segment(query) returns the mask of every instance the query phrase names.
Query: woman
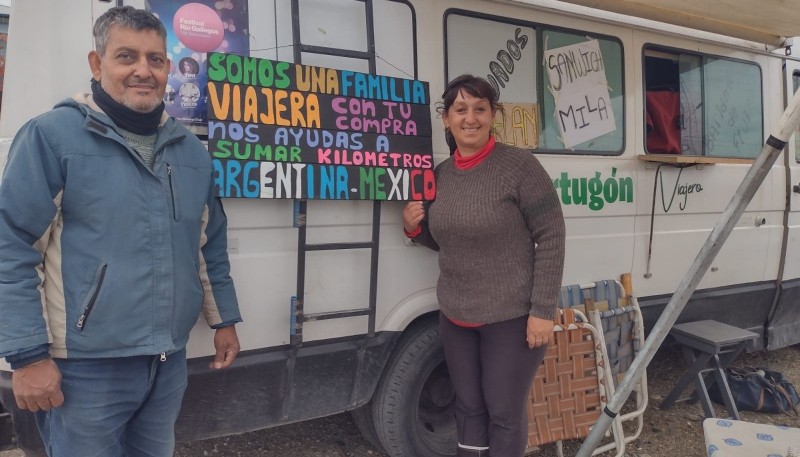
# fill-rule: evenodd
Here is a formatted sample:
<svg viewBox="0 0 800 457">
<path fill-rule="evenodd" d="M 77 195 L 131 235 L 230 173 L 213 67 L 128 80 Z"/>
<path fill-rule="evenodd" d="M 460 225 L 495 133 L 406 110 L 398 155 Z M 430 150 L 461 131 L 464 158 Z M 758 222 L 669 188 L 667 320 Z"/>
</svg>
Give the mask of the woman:
<svg viewBox="0 0 800 457">
<path fill-rule="evenodd" d="M 462 75 L 450 82 L 437 109 L 442 117 L 448 144 L 455 149 L 454 155 L 436 167 L 437 197 L 432 203 L 408 202 L 403 213 L 405 234 L 414 240 L 439 252 L 440 277 L 436 288 L 440 309 L 440 334 L 455 393 L 459 457 L 522 457 L 527 437 L 527 397 L 533 377 L 542 360 L 551 337 L 563 270 L 565 230 L 560 204 L 550 178 L 532 153 L 508 145 L 496 143 L 491 131 L 498 104 L 498 95 L 487 81 L 470 75 Z"/>
<path fill-rule="evenodd" d="M 194 59 L 190 57 L 185 57 L 179 61 L 179 66 L 181 74 L 188 78 L 189 77 L 196 77 L 199 71 L 199 66 L 198 62 Z"/>
</svg>

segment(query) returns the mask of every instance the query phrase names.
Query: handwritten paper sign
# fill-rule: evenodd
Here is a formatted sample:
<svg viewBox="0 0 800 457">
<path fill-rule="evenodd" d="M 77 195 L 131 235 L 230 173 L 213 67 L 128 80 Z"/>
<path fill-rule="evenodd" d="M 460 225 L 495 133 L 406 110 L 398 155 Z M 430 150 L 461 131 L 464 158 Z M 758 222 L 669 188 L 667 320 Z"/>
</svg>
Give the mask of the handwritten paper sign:
<svg viewBox="0 0 800 457">
<path fill-rule="evenodd" d="M 537 105 L 530 103 L 522 104 L 503 102 L 503 111 L 498 110 L 495 116 L 494 123 L 495 134 L 497 141 L 516 146 L 521 148 L 532 149 L 538 148 L 538 122 Z"/>
<path fill-rule="evenodd" d="M 435 197 L 428 84 L 419 81 L 212 52 L 208 58 L 208 88 L 209 148 L 214 164 L 217 195 L 223 197 L 248 198 L 353 199 L 370 200 L 427 200 Z"/>
<path fill-rule="evenodd" d="M 550 82 L 550 89 L 554 96 L 556 109 L 554 115 L 565 147 L 569 148 L 610 132 L 616 129 L 605 73 L 605 67 L 598 40 L 590 40 L 585 42 L 544 51 L 544 60 Z"/>
</svg>

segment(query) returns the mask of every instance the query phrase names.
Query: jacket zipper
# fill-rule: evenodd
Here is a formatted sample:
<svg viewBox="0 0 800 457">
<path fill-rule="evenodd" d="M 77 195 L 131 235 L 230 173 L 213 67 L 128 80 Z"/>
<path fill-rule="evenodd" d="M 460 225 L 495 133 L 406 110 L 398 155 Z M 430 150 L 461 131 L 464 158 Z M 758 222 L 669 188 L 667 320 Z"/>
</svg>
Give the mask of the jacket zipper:
<svg viewBox="0 0 800 457">
<path fill-rule="evenodd" d="M 173 176 L 172 178 L 173 172 L 172 167 L 170 163 L 166 163 L 167 168 L 169 185 L 172 204 L 173 219 L 178 222 L 177 208 L 176 199 L 173 184 Z"/>
<path fill-rule="evenodd" d="M 104 276 L 107 268 L 107 264 L 103 264 L 100 269 L 98 273 L 98 278 L 96 282 L 96 286 L 89 300 L 77 322 L 76 326 L 79 331 L 83 330 L 85 322 L 92 310 L 95 304 L 104 279 Z"/>
</svg>

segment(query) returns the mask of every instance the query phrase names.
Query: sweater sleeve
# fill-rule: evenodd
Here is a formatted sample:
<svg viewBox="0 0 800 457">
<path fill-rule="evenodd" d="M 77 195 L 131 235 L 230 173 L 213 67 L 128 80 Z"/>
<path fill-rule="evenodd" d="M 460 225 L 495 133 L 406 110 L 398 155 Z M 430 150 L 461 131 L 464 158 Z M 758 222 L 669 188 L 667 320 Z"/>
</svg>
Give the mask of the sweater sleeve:
<svg viewBox="0 0 800 457">
<path fill-rule="evenodd" d="M 558 302 L 563 275 L 565 251 L 565 223 L 559 199 L 547 172 L 533 155 L 529 153 L 530 163 L 520 180 L 519 191 L 519 207 L 526 221 L 534 247 L 533 289 L 531 293 L 531 304 L 530 315 L 545 319 L 553 319 Z"/>
<path fill-rule="evenodd" d="M 431 234 L 429 228 L 429 213 L 430 207 L 434 200 L 423 202 L 423 207 L 425 211 L 425 215 L 418 228 L 418 230 L 413 233 L 413 236 L 409 236 L 414 242 L 429 248 L 435 251 L 439 252 L 439 246 Z M 434 172 L 435 179 L 438 181 L 440 173 L 440 168 L 443 166 L 444 162 L 435 167 Z M 407 236 L 411 234 L 406 233 Z"/>
<path fill-rule="evenodd" d="M 23 126 L 17 134 L 11 146 L 0 189 L 0 356 L 24 356 L 34 351 L 41 353 L 43 347 L 49 344 L 50 338 L 43 309 L 45 300 L 42 284 L 43 253 L 46 248 L 50 230 L 58 214 L 60 197 L 65 184 L 61 162 L 56 149 L 48 140 L 44 127 L 36 118 Z"/>
<path fill-rule="evenodd" d="M 438 252 L 439 250 L 439 246 L 432 236 L 429 229 L 428 220 L 429 207 L 432 202 L 424 202 L 425 214 L 424 219 L 421 221 L 418 232 L 411 239 L 416 243 L 420 244 Z"/>
</svg>

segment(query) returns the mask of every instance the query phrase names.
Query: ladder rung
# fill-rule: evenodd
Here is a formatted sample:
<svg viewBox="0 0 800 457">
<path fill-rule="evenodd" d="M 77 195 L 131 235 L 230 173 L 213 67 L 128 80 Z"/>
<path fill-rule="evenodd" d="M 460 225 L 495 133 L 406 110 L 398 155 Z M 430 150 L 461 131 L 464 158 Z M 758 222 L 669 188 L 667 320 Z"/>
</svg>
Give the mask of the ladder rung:
<svg viewBox="0 0 800 457">
<path fill-rule="evenodd" d="M 356 249 L 373 248 L 373 242 L 342 242 L 340 243 L 309 244 L 306 245 L 306 250 L 311 251 L 336 250 L 345 249 Z"/>
<path fill-rule="evenodd" d="M 302 52 L 306 52 L 327 55 L 339 56 L 352 58 L 367 59 L 371 57 L 368 52 L 345 49 L 311 45 L 301 45 L 300 47 Z"/>
<path fill-rule="evenodd" d="M 307 314 L 303 315 L 302 319 L 304 322 L 342 318 L 365 315 L 367 315 L 371 312 L 369 308 L 364 308 L 358 309 L 330 312 L 325 313 Z"/>
</svg>

